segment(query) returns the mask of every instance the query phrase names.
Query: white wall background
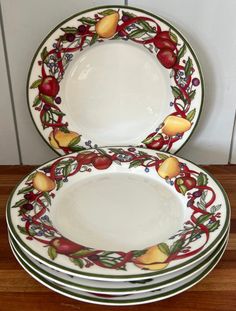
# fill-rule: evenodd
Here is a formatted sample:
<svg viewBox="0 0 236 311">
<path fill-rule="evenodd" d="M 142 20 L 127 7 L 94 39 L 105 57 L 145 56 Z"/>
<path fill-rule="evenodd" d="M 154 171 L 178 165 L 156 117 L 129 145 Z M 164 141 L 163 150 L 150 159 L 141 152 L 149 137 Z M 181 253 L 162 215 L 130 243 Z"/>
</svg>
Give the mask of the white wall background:
<svg viewBox="0 0 236 311">
<path fill-rule="evenodd" d="M 128 5 L 141 8 L 166 18 L 182 32 L 194 48 L 202 66 L 205 79 L 205 104 L 200 122 L 191 139 L 178 154 L 198 163 L 203 164 L 219 164 L 236 163 L 236 130 L 233 137 L 234 120 L 236 107 L 235 103 L 236 65 L 236 37 L 234 33 L 236 26 L 235 12 L 236 0 L 200 0 L 196 1 L 190 0 L 180 0 L 176 1 L 170 0 L 129 0 Z M 2 12 L 2 31 L 3 35 L 0 39 L 0 154 L 0 164 L 39 164 L 56 156 L 39 135 L 32 122 L 28 110 L 26 100 L 26 79 L 30 63 L 34 53 L 40 43 L 51 29 L 65 18 L 87 8 L 108 4 L 118 4 L 125 5 L 124 0 L 105 1 L 97 0 L 88 1 L 84 0 L 1 0 Z M 16 118 L 14 123 L 14 111 Z"/>
</svg>

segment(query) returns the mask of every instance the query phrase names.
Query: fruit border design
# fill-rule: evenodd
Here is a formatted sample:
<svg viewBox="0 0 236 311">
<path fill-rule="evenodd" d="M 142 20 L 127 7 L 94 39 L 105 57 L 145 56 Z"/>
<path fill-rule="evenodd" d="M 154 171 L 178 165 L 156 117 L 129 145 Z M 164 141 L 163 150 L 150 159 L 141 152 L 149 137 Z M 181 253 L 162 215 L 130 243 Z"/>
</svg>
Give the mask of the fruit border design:
<svg viewBox="0 0 236 311">
<path fill-rule="evenodd" d="M 163 31 L 158 23 L 158 18 L 154 18 L 142 16 L 138 16 L 128 11 L 113 8 L 109 8 L 95 13 L 93 18 L 84 16 L 78 19 L 78 27 L 61 27 L 61 34 L 53 44 L 52 49 L 48 50 L 46 46 L 41 50 L 41 58 L 37 63 L 41 70 L 41 75 L 29 87 L 38 91 L 33 101 L 32 107 L 39 112 L 41 122 L 43 129 L 51 128 L 48 138 L 50 145 L 61 153 L 66 154 L 97 146 L 90 140 L 82 142 L 81 139 L 82 135 L 70 129 L 68 123 L 65 119 L 66 115 L 59 107 L 62 101 L 60 94 L 60 84 L 63 79 L 63 76 L 75 53 L 95 44 L 103 42 L 105 40 L 130 40 L 138 44 L 141 44 L 157 57 L 158 61 L 168 70 L 170 70 L 170 77 L 174 83 L 171 87 L 173 95 L 173 100 L 169 103 L 173 112 L 165 118 L 156 130 L 143 139 L 141 146 L 145 146 L 152 149 L 166 151 L 171 151 L 173 145 L 183 138 L 185 132 L 189 131 L 193 125 L 196 113 L 196 108 L 191 109 L 191 104 L 196 94 L 197 89 L 201 82 L 199 77 L 194 75 L 195 71 L 191 57 L 186 58 L 187 47 L 185 41 L 181 46 L 178 42 L 178 37 L 171 29 Z"/>
<path fill-rule="evenodd" d="M 52 164 L 44 166 L 30 175 L 25 182 L 24 186 L 17 193 L 21 198 L 10 208 L 17 208 L 21 224 L 16 226 L 20 233 L 26 235 L 27 240 L 36 240 L 48 248 L 48 256 L 54 261 L 58 255 L 65 255 L 79 268 L 88 268 L 94 265 L 108 269 L 126 270 L 128 262 L 142 269 L 155 271 L 165 269 L 171 262 L 192 257 L 201 251 L 208 241 L 211 233 L 219 228 L 221 215 L 220 210 L 221 204 L 214 205 L 216 198 L 215 190 L 208 185 L 208 179 L 206 174 L 192 170 L 185 163 L 181 162 L 175 157 L 159 153 L 151 155 L 140 149 L 130 147 L 126 149 L 120 148 L 96 149 L 92 151 L 87 151 L 57 159 Z M 167 241 L 141 250 L 133 250 L 128 252 L 116 251 L 98 250 L 75 243 L 62 236 L 53 226 L 47 213 L 50 209 L 55 193 L 60 190 L 70 177 L 76 174 L 85 172 L 89 173 L 93 170 L 105 170 L 114 165 L 128 165 L 129 169 L 143 168 L 146 174 L 153 170 L 171 186 L 187 198 L 186 208 L 191 209 L 191 216 L 181 229 Z M 198 240 L 198 243 L 193 243 Z"/>
</svg>

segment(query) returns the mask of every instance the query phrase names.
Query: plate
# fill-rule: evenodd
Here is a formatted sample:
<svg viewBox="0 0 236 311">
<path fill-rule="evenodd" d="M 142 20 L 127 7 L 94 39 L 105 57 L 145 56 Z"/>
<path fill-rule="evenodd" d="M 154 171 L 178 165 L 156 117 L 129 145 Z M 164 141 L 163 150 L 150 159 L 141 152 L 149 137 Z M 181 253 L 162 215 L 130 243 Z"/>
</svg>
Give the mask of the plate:
<svg viewBox="0 0 236 311">
<path fill-rule="evenodd" d="M 24 251 L 34 258 L 57 270 L 73 275 L 100 280 L 123 280 L 146 279 L 166 274 L 185 268 L 207 256 L 218 245 L 228 228 L 230 211 L 227 197 L 219 183 L 204 170 L 184 159 L 148 149 L 129 147 L 96 149 L 64 156 L 43 165 L 26 177 L 17 186 L 8 202 L 7 213 L 8 228 L 14 238 Z"/>
<path fill-rule="evenodd" d="M 26 254 L 19 246 L 9 234 L 10 243 L 18 257 L 24 262 L 30 266 L 32 270 L 47 279 L 59 285 L 74 289 L 92 293 L 98 293 L 111 295 L 132 294 L 142 293 L 159 289 L 176 284 L 196 274 L 203 269 L 208 266 L 209 262 L 213 260 L 219 253 L 221 253 L 228 239 L 228 233 L 222 240 L 217 248 L 203 260 L 196 264 L 191 265 L 190 267 L 182 270 L 180 275 L 179 271 L 172 273 L 166 276 L 160 276 L 157 278 L 138 281 L 122 282 L 97 281 L 80 278 L 65 274 L 48 267 Z"/>
<path fill-rule="evenodd" d="M 59 286 L 36 273 L 31 267 L 21 260 L 14 251 L 12 248 L 12 250 L 16 258 L 23 268 L 34 278 L 42 284 L 51 289 L 65 296 L 81 301 L 88 302 L 96 304 L 109 305 L 135 305 L 149 303 L 162 300 L 176 295 L 190 288 L 199 282 L 210 273 L 213 268 L 217 265 L 223 254 L 225 249 L 215 257 L 213 261 L 209 262 L 208 266 L 196 275 L 198 276 L 190 277 L 184 281 L 179 282 L 179 283 L 162 289 L 151 291 L 146 293 L 138 294 L 126 295 L 118 297 L 118 296 L 111 297 L 103 295 L 103 297 L 98 297 L 98 294 L 87 293 L 76 290 L 68 289 L 67 287 Z"/>
<path fill-rule="evenodd" d="M 98 146 L 125 146 L 130 145 L 141 146 L 174 153 L 186 143 L 196 126 L 199 118 L 203 101 L 203 79 L 198 60 L 190 45 L 180 32 L 164 19 L 142 10 L 124 6 L 106 6 L 87 10 L 77 14 L 64 21 L 53 29 L 40 45 L 33 58 L 28 77 L 27 88 L 28 105 L 35 125 L 46 142 L 57 152 L 62 155 Z"/>
</svg>

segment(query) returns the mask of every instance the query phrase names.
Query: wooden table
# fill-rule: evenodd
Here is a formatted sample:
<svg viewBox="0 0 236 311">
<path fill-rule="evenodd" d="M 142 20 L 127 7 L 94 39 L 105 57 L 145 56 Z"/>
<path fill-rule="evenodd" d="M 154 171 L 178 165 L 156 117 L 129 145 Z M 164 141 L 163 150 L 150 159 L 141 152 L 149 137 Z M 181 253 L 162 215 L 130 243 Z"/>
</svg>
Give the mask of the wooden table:
<svg viewBox="0 0 236 311">
<path fill-rule="evenodd" d="M 215 310 L 224 311 L 236 310 L 236 166 L 214 166 L 204 167 L 210 172 L 221 182 L 229 197 L 232 208 L 232 217 L 230 239 L 227 249 L 222 259 L 215 269 L 201 282 L 187 291 L 179 295 L 169 299 L 155 303 L 138 306 L 128 307 L 114 307 L 94 305 L 73 300 L 53 292 L 37 282 L 24 271 L 17 262 L 11 252 L 7 238 L 7 229 L 5 219 L 5 208 L 8 197 L 15 185 L 23 176 L 31 171 L 35 167 L 29 166 L 0 166 L 0 311 L 11 311 L 15 310 L 26 311 L 41 311 L 94 310 L 115 310 L 115 308 L 129 311 L 130 310 L 173 310 L 177 311 L 194 310 Z"/>
</svg>

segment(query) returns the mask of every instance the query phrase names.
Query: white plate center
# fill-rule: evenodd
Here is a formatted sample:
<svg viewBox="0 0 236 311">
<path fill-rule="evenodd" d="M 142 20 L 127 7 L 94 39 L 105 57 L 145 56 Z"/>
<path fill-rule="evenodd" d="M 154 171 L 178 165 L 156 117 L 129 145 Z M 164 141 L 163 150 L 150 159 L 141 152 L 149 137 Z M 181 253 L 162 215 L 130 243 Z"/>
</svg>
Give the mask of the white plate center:
<svg viewBox="0 0 236 311">
<path fill-rule="evenodd" d="M 172 191 L 168 185 L 164 185 L 151 178 L 127 173 L 111 173 L 92 176 L 77 182 L 58 192 L 51 210 L 51 217 L 53 224 L 63 236 L 73 241 L 86 246 L 98 249 L 127 251 L 129 250 L 140 249 L 165 241 L 173 234 L 183 226 L 183 205 L 177 195 Z"/>
<path fill-rule="evenodd" d="M 104 43 L 99 43 L 94 46 L 74 55 L 74 58 L 67 69 L 63 80 L 61 84 L 61 92 L 64 105 L 63 110 L 66 113 L 71 128 L 76 129 L 86 138 L 91 140 L 94 143 L 109 145 L 129 144 L 129 142 L 139 142 L 163 121 L 164 117 L 168 114 L 169 104 L 168 100 L 170 84 L 169 73 L 159 62 L 156 57 L 141 45 L 129 42 L 117 41 L 109 41 Z"/>
</svg>

